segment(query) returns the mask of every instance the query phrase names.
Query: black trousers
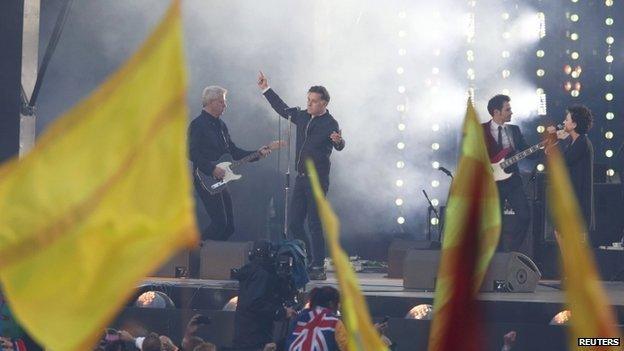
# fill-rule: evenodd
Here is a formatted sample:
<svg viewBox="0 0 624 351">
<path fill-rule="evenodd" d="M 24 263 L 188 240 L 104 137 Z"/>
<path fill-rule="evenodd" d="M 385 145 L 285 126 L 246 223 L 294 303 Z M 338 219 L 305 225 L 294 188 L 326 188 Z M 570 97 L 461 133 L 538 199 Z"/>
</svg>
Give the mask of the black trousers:
<svg viewBox="0 0 624 351">
<path fill-rule="evenodd" d="M 527 198 L 524 192 L 522 180 L 518 174 L 514 174 L 511 178 L 497 183 L 499 194 L 502 215 L 504 213 L 505 205 L 505 200 L 515 213 L 516 218 L 515 223 L 516 225 L 512 227 L 508 233 L 502 233 L 500 247 L 505 251 L 518 251 L 525 240 L 531 217 L 530 210 Z"/>
<path fill-rule="evenodd" d="M 194 186 L 200 197 L 208 215 L 211 221 L 210 225 L 206 229 L 202 229 L 202 240 L 211 240 L 226 241 L 234 232 L 234 222 L 232 202 L 228 189 L 226 188 L 221 192 L 215 195 L 212 195 L 203 189 L 196 178 L 194 181 Z"/>
<path fill-rule="evenodd" d="M 305 243 L 308 256 L 308 261 L 315 267 L 322 267 L 326 256 L 325 251 L 325 241 L 319 216 L 311 185 L 307 176 L 299 174 L 296 178 L 291 204 L 291 216 L 289 222 L 289 230 L 295 239 L 301 240 Z M 319 176 L 322 190 L 326 195 L 329 185 L 329 176 Z M 306 232 L 304 226 L 306 219 L 309 231 L 309 236 Z"/>
</svg>

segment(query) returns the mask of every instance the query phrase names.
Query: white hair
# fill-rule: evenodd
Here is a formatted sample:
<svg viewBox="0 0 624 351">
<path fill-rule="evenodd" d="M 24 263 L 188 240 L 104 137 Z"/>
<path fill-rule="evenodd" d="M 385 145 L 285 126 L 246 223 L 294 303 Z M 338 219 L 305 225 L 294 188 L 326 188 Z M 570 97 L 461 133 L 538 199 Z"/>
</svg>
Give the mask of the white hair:
<svg viewBox="0 0 624 351">
<path fill-rule="evenodd" d="M 202 106 L 205 107 L 210 101 L 218 99 L 226 95 L 227 91 L 228 90 L 224 88 L 219 86 L 209 86 L 205 88 L 204 89 L 202 93 Z"/>
</svg>

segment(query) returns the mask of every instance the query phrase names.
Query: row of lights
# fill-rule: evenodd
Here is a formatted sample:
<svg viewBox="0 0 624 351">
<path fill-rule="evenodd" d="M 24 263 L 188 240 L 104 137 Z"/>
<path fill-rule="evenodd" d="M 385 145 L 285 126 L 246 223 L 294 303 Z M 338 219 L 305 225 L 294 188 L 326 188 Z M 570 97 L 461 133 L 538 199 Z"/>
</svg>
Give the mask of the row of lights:
<svg viewBox="0 0 624 351">
<path fill-rule="evenodd" d="M 607 46 L 606 51 L 605 60 L 607 65 L 605 77 L 606 92 L 605 97 L 607 108 L 606 118 L 607 120 L 607 129 L 605 132 L 604 137 L 607 141 L 607 148 L 605 151 L 605 157 L 610 158 L 614 157 L 614 152 L 611 148 L 614 132 L 608 127 L 613 124 L 613 120 L 615 116 L 613 112 L 614 108 L 614 95 L 611 90 L 613 87 L 614 76 L 612 72 L 614 57 L 612 54 L 612 47 L 615 42 L 613 34 L 614 20 L 611 14 L 613 11 L 613 0 L 606 0 L 605 5 L 607 14 L 604 21 L 604 25 L 606 26 L 606 33 L 605 42 Z M 615 173 L 614 169 L 610 168 L 606 172 L 608 177 L 613 177 Z"/>
<path fill-rule="evenodd" d="M 581 92 L 582 86 L 580 78 L 582 73 L 582 67 L 580 55 L 576 48 L 578 45 L 579 35 L 576 31 L 576 28 L 580 27 L 580 15 L 575 11 L 566 14 L 570 24 L 570 28 L 566 33 L 567 38 L 571 41 L 571 47 L 573 48 L 566 50 L 571 62 L 563 66 L 563 70 L 566 76 L 569 76 L 563 85 L 564 90 L 570 94 L 574 98 L 578 98 Z M 578 1 L 572 0 L 574 4 Z"/>
<path fill-rule="evenodd" d="M 400 171 L 405 168 L 405 161 L 404 152 L 406 145 L 404 141 L 404 133 L 406 129 L 405 119 L 407 111 L 407 99 L 403 96 L 406 92 L 406 87 L 402 84 L 397 87 L 397 92 L 402 96 L 402 102 L 397 105 L 397 111 L 399 114 L 399 121 L 397 126 L 399 133 L 399 140 L 396 145 L 396 147 L 399 151 L 400 156 L 395 164 L 396 168 Z M 398 210 L 398 215 L 396 219 L 397 223 L 402 226 L 405 222 L 405 217 L 403 213 L 404 200 L 402 195 L 405 192 L 401 191 L 404 185 L 404 180 L 400 177 L 394 181 L 398 194 L 395 200 L 395 204 Z M 400 82 L 405 72 L 405 68 L 399 65 L 395 70 Z M 400 11 L 398 14 L 399 22 L 404 26 L 407 15 L 405 11 Z M 407 54 L 407 50 L 402 44 L 398 50 L 398 54 L 401 59 L 405 58 Z M 398 32 L 398 36 L 401 40 L 407 36 L 407 31 L 401 28 Z M 400 43 L 404 44 L 403 39 Z"/>
</svg>

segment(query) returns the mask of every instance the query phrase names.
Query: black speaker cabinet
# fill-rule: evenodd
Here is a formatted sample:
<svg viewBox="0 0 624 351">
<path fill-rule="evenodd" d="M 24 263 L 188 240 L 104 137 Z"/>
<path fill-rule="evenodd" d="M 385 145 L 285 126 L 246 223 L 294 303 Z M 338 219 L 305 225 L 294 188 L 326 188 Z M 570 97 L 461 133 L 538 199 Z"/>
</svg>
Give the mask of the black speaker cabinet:
<svg viewBox="0 0 624 351">
<path fill-rule="evenodd" d="M 541 275 L 540 271 L 530 258 L 520 253 L 514 252 L 507 253 L 496 253 L 493 258 L 484 278 L 480 291 L 485 292 L 534 292 Z M 404 279 L 403 284 L 404 288 L 434 291 L 440 262 L 440 251 L 426 250 L 408 250 L 404 262 Z"/>
<path fill-rule="evenodd" d="M 199 278 L 203 279 L 230 280 L 230 272 L 232 268 L 239 268 L 247 263 L 249 254 L 253 246 L 253 242 L 235 242 L 213 241 L 208 240 L 203 243 L 200 252 L 200 261 Z"/>
</svg>

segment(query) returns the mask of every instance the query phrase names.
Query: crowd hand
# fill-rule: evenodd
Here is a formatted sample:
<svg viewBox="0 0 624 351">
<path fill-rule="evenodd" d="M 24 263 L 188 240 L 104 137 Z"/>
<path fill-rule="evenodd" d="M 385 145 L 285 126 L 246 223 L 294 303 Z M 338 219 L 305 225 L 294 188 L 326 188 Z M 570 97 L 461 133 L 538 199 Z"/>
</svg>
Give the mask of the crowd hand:
<svg viewBox="0 0 624 351">
<path fill-rule="evenodd" d="M 285 307 L 286 316 L 287 318 L 291 318 L 297 315 L 297 311 L 294 309 L 290 307 Z"/>
<path fill-rule="evenodd" d="M 277 346 L 276 343 L 272 342 L 273 343 L 268 343 L 264 345 L 263 350 L 264 351 L 273 351 L 277 350 Z"/>
<path fill-rule="evenodd" d="M 378 323 L 375 323 L 374 326 L 377 331 L 381 334 L 383 334 L 386 329 L 387 329 L 388 323 L 386 322 L 382 322 Z"/>
<path fill-rule="evenodd" d="M 258 151 L 260 155 L 262 158 L 266 157 L 271 153 L 271 149 L 267 146 L 262 146 Z"/>
<path fill-rule="evenodd" d="M 560 139 L 565 139 L 570 135 L 564 130 L 557 130 L 554 126 L 550 126 L 547 128 L 547 132 L 550 134 L 556 134 L 557 138 Z"/>
<path fill-rule="evenodd" d="M 4 337 L 0 337 L 0 346 L 3 351 L 5 350 L 10 351 L 14 350 L 14 347 L 12 342 L 10 338 Z"/>
<path fill-rule="evenodd" d="M 333 143 L 338 144 L 342 142 L 341 130 L 337 131 L 335 131 L 330 134 L 330 139 L 331 139 Z"/>
<path fill-rule="evenodd" d="M 268 88 L 269 87 L 268 80 L 262 71 L 259 71 L 258 81 L 257 83 L 260 89 L 263 90 Z"/>
<path fill-rule="evenodd" d="M 216 166 L 212 173 L 213 177 L 216 179 L 220 180 L 224 178 L 226 174 L 226 172 L 224 169 L 217 166 Z"/>
<path fill-rule="evenodd" d="M 134 342 L 135 339 L 128 331 L 122 330 L 119 331 L 119 336 L 122 341 L 127 342 Z"/>
<path fill-rule="evenodd" d="M 172 340 L 168 337 L 164 335 L 160 335 L 159 338 L 161 342 L 162 348 L 163 351 L 179 351 L 179 348 L 173 344 Z"/>
<path fill-rule="evenodd" d="M 508 347 L 511 347 L 515 343 L 517 334 L 516 331 L 511 331 L 509 332 L 503 336 L 504 345 Z"/>
</svg>

